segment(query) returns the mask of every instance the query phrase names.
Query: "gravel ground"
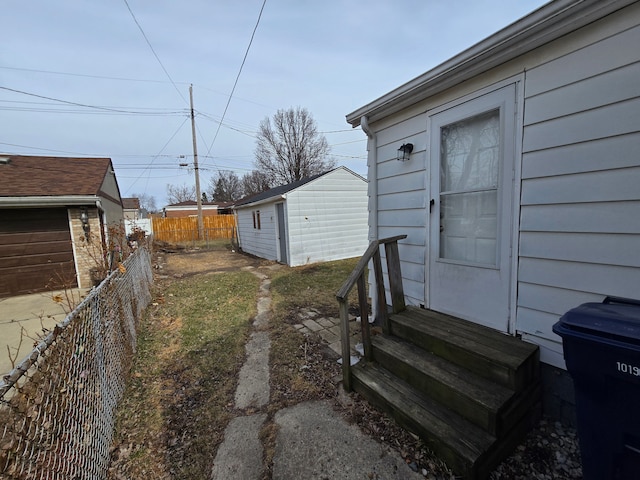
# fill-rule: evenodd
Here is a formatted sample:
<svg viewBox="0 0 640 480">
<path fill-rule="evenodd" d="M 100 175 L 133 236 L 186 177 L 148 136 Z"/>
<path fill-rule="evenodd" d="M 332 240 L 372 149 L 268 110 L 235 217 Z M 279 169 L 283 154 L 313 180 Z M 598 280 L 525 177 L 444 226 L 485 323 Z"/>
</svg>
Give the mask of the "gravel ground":
<svg viewBox="0 0 640 480">
<path fill-rule="evenodd" d="M 502 463 L 493 473 L 491 477 L 492 480 L 517 480 L 534 479 L 541 480 L 564 479 L 582 479 L 581 459 L 576 430 L 565 426 L 558 422 L 542 419 L 534 430 L 530 432 L 523 443 L 517 447 L 515 452 Z"/>
</svg>

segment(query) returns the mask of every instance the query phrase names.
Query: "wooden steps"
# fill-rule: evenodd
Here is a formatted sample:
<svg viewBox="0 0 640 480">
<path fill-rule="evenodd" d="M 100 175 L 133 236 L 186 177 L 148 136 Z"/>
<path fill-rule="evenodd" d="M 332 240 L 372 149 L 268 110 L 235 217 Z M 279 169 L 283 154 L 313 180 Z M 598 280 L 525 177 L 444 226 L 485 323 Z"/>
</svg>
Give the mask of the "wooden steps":
<svg viewBox="0 0 640 480">
<path fill-rule="evenodd" d="M 373 362 L 362 362 L 352 368 L 351 375 L 354 389 L 394 417 L 401 425 L 421 436 L 430 448 L 466 479 L 485 479 L 504 456 L 510 453 L 539 416 L 540 386 L 538 368 L 538 347 L 484 327 L 446 315 L 409 306 L 404 312 L 390 316 L 390 335 L 376 335 L 372 340 Z"/>
</svg>

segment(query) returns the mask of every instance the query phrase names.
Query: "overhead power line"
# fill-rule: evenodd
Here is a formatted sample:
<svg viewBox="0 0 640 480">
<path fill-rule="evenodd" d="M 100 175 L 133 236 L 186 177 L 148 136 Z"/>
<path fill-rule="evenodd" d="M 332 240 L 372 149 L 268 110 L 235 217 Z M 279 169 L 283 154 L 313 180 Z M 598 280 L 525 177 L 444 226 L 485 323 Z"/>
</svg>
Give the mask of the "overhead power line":
<svg viewBox="0 0 640 480">
<path fill-rule="evenodd" d="M 137 82 L 142 83 L 171 84 L 171 81 L 123 77 L 119 77 L 100 75 L 78 73 L 76 72 L 66 72 L 16 67 L 11 67 L 3 65 L 0 65 L 0 69 L 20 71 L 53 75 L 71 76 L 95 79 L 99 79 L 119 81 Z M 237 100 L 272 109 L 274 107 L 252 100 L 235 96 L 234 99 Z M 206 90 L 222 96 L 228 97 L 228 94 L 219 91 L 199 84 L 192 84 L 199 89 Z M 187 85 L 191 84 L 190 82 L 180 81 L 175 81 L 175 85 Z"/>
<path fill-rule="evenodd" d="M 87 115 L 97 115 L 120 116 L 157 116 L 155 117 L 164 116 L 164 117 L 171 116 L 184 116 L 185 112 L 174 112 L 170 113 L 156 112 L 119 112 L 97 111 L 78 110 L 61 108 L 47 108 L 25 107 L 0 107 L 0 111 L 28 112 L 41 113 L 66 114 Z"/>
<path fill-rule="evenodd" d="M 235 80 L 220 121 L 213 139 L 207 151 L 207 155 L 210 153 L 211 149 L 215 143 L 221 127 L 222 123 L 224 120 L 229 106 L 234 93 L 245 63 L 249 52 L 252 45 L 255 34 L 259 25 L 264 8 L 267 0 L 264 0 L 259 13 L 258 18 L 255 25 L 248 45 L 246 50 L 239 70 Z"/>
<path fill-rule="evenodd" d="M 356 127 L 358 128 L 343 129 L 339 130 L 327 131 L 322 131 L 318 133 L 327 134 L 337 133 L 350 132 L 358 132 L 360 129 L 360 127 Z"/>
<path fill-rule="evenodd" d="M 86 74 L 71 72 L 65 72 L 45 70 L 4 66 L 0 65 L 0 69 L 5 69 L 10 70 L 57 75 L 72 76 L 99 79 L 134 82 L 153 83 L 162 83 L 160 84 L 172 83 L 162 80 L 140 79 L 123 77 L 119 77 L 98 75 Z M 183 84 L 188 85 L 188 82 L 182 82 L 178 81 L 177 84 Z"/>
<path fill-rule="evenodd" d="M 163 146 L 157 154 L 149 163 L 143 171 L 131 184 L 125 193 L 128 193 L 131 189 L 144 174 L 145 171 L 148 170 L 148 174 L 147 181 L 143 193 L 146 193 L 146 189 L 147 189 L 151 171 L 151 167 L 156 159 L 161 155 L 164 150 L 178 133 L 181 129 L 188 119 L 188 116 L 178 127 L 175 131 Z"/>
<path fill-rule="evenodd" d="M 75 106 L 94 109 L 107 112 L 126 114 L 149 115 L 155 115 L 155 113 L 127 110 L 102 106 L 92 105 L 60 99 L 37 94 L 7 87 L 1 86 L 0 89 L 33 97 Z M 186 114 L 186 112 L 175 111 L 174 113 Z"/>
<path fill-rule="evenodd" d="M 250 137 L 255 138 L 257 133 L 253 131 L 246 131 L 230 126 L 232 125 L 222 123 L 222 121 L 219 121 L 207 114 L 199 113 L 199 115 L 210 120 L 218 125 L 218 130 L 222 126 L 240 133 Z M 203 141 L 206 146 L 206 142 L 203 138 Z"/>
<path fill-rule="evenodd" d="M 89 154 L 71 151 L 58 150 L 39 147 L 23 145 L 8 143 L 4 142 L 0 142 L 0 145 L 5 145 L 7 146 L 23 148 L 35 150 L 40 150 L 46 152 L 59 153 L 63 153 L 69 155 L 75 155 L 91 157 L 109 157 L 108 155 L 98 154 Z"/>
<path fill-rule="evenodd" d="M 159 64 L 179 95 L 188 106 L 189 103 L 180 91 L 160 59 L 141 26 L 129 5 L 127 0 L 123 0 L 133 19 L 140 31 L 145 40 Z"/>
</svg>

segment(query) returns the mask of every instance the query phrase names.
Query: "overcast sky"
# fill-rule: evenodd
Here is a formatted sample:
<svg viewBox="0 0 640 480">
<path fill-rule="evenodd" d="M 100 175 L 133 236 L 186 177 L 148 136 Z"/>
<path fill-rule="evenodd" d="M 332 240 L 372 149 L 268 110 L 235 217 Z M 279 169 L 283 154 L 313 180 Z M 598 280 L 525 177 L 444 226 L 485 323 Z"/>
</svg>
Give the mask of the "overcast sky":
<svg viewBox="0 0 640 480">
<path fill-rule="evenodd" d="M 3 27 L 0 54 L 0 153 L 65 156 L 104 156 L 112 158 L 122 197 L 143 193 L 155 196 L 158 208 L 166 204 L 166 185 L 194 184 L 193 169 L 178 164 L 193 163 L 188 84 L 193 85 L 202 190 L 209 190 L 209 180 L 217 170 L 234 170 L 239 176 L 253 169 L 255 134 L 261 121 L 278 110 L 299 106 L 308 109 L 331 146 L 336 162 L 366 177 L 366 143 L 363 131 L 348 126 L 344 116 L 437 65 L 546 3 L 541 0 L 267 0 L 233 96 L 229 99 L 263 6 L 263 0 L 4 0 L 2 6 Z"/>
</svg>

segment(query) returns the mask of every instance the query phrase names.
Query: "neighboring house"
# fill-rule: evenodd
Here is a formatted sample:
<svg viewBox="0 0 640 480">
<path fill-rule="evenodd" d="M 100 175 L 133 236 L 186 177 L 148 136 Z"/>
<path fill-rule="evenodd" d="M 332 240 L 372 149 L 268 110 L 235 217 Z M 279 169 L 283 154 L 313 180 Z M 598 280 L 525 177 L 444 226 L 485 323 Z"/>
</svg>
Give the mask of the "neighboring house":
<svg viewBox="0 0 640 480">
<path fill-rule="evenodd" d="M 404 234 L 409 236 L 398 244 L 406 303 L 450 314 L 514 336 L 540 346 L 546 412 L 557 417 L 571 411 L 573 388 L 566 372 L 561 339 L 551 328 L 566 311 L 587 301 L 601 302 L 607 295 L 640 298 L 640 1 L 558 0 L 546 5 L 422 75 L 346 116 L 348 122 L 368 134 L 369 166 L 370 240 Z M 397 152 L 403 145 L 408 154 L 406 161 L 397 161 Z"/>
<path fill-rule="evenodd" d="M 163 217 L 170 218 L 186 217 L 198 215 L 197 201 L 184 201 L 178 203 L 166 205 L 163 209 Z M 219 214 L 219 204 L 212 202 L 202 202 L 201 206 L 202 208 L 202 216 L 210 216 Z"/>
<path fill-rule="evenodd" d="M 333 170 L 286 185 L 274 188 L 236 202 L 235 207 L 239 245 L 244 252 L 292 266 L 348 258 L 362 255 L 367 246 L 367 181 L 343 166 Z"/>
<path fill-rule="evenodd" d="M 127 198 L 122 198 L 122 202 L 125 222 L 125 232 L 128 237 L 137 230 L 143 230 L 147 236 L 152 235 L 153 231 L 153 227 L 151 219 L 149 218 L 146 210 L 141 208 L 139 198 L 131 197 Z"/>
<path fill-rule="evenodd" d="M 80 158 L 0 155 L 0 297 L 4 297 L 67 287 L 90 288 L 93 284 L 90 272 L 101 255 L 103 242 L 107 241 L 107 226 L 123 224 L 123 212 L 119 190 L 110 158 Z"/>
<path fill-rule="evenodd" d="M 126 197 L 122 198 L 122 202 L 124 217 L 125 220 L 130 220 L 134 221 L 142 218 L 139 199 L 134 197 Z"/>
</svg>

